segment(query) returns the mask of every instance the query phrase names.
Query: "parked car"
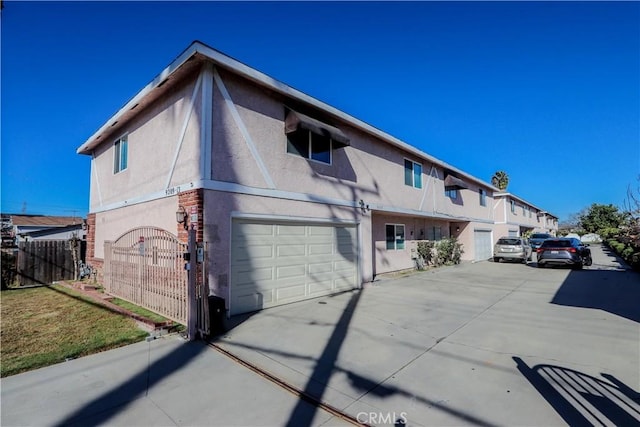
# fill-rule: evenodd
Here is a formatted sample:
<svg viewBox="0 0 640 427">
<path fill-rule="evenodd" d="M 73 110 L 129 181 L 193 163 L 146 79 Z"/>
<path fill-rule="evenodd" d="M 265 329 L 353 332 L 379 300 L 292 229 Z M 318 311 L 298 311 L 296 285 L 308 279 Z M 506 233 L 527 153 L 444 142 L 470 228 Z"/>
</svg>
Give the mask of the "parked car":
<svg viewBox="0 0 640 427">
<path fill-rule="evenodd" d="M 554 238 L 550 239 L 546 239 L 537 250 L 537 263 L 538 267 L 544 267 L 547 265 L 569 265 L 580 270 L 583 266 L 590 266 L 592 262 L 591 252 L 588 246 L 582 243 L 579 239 L 573 238 Z"/>
<path fill-rule="evenodd" d="M 493 258 L 495 262 L 499 262 L 502 260 L 517 260 L 524 263 L 531 259 L 532 253 L 532 249 L 527 239 L 520 237 L 500 237 L 494 246 Z"/>
<path fill-rule="evenodd" d="M 529 242 L 533 250 L 535 250 L 540 247 L 543 241 L 549 238 L 553 238 L 554 237 L 550 234 L 546 233 L 534 233 L 529 237 Z"/>
</svg>

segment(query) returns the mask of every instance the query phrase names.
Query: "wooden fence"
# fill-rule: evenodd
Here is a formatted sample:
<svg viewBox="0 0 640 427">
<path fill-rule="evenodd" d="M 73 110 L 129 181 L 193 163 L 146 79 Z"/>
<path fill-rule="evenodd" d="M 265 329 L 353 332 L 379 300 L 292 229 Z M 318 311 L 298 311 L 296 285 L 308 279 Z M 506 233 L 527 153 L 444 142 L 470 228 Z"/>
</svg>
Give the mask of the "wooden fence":
<svg viewBox="0 0 640 427">
<path fill-rule="evenodd" d="M 75 280 L 76 262 L 84 259 L 84 255 L 86 248 L 86 241 L 79 241 L 74 248 L 68 240 L 38 240 L 37 241 L 21 242 L 18 249 L 16 266 L 18 285 L 23 286 L 38 284 L 50 284 L 55 281 L 64 280 Z"/>
</svg>

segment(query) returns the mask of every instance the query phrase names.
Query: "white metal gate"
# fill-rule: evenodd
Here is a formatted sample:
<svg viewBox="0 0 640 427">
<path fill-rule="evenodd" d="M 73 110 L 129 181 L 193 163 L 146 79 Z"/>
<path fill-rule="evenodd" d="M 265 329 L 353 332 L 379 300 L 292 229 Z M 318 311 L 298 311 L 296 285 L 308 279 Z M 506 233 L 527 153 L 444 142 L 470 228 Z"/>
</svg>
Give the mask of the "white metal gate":
<svg viewBox="0 0 640 427">
<path fill-rule="evenodd" d="M 175 235 L 156 227 L 141 227 L 130 230 L 113 242 L 105 242 L 105 261 L 104 265 L 105 289 L 107 293 L 136 304 L 182 324 L 187 324 L 188 306 L 188 273 L 184 267 L 183 255 L 187 249 L 187 245 L 180 242 Z"/>
</svg>

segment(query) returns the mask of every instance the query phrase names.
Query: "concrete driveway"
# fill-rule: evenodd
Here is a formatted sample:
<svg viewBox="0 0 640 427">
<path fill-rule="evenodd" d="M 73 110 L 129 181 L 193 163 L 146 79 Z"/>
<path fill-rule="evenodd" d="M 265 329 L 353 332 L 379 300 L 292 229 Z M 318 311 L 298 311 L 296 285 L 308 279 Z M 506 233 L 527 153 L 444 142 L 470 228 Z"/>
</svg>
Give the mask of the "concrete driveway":
<svg viewBox="0 0 640 427">
<path fill-rule="evenodd" d="M 593 246 L 594 265 L 583 271 L 535 268 L 535 262 L 528 265 L 486 262 L 442 268 L 401 278 L 377 281 L 363 290 L 271 309 L 233 320 L 239 325 L 213 343 L 303 392 L 364 423 L 374 425 L 406 424 L 411 425 L 640 425 L 640 347 L 640 277 L 621 268 L 616 259 Z M 2 403 L 1 426 L 121 425 L 126 426 L 276 426 L 335 426 L 349 423 L 330 408 L 318 407 L 201 342 L 188 343 L 173 335 L 150 342 L 140 343 L 2 379 L 0 383 Z"/>
<path fill-rule="evenodd" d="M 442 268 L 394 279 L 381 280 L 357 291 L 275 308 L 233 320 L 239 324 L 216 341 L 216 345 L 278 377 L 297 388 L 367 424 L 388 425 L 405 421 L 410 425 L 560 425 L 571 424 L 638 425 L 640 421 L 640 304 L 640 276 L 623 268 L 617 259 L 596 245 L 592 247 L 594 265 L 579 272 L 564 268 L 536 268 L 535 261 L 527 265 L 486 262 Z M 288 417 L 289 425 L 309 425 L 315 416 L 300 402 Z"/>
</svg>

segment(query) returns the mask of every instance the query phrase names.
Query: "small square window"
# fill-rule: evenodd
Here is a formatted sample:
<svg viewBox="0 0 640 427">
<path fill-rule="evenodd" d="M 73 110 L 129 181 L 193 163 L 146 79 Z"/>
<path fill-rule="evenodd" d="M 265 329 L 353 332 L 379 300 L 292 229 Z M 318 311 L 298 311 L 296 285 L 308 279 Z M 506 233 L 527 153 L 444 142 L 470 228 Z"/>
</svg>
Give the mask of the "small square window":
<svg viewBox="0 0 640 427">
<path fill-rule="evenodd" d="M 287 134 L 287 153 L 298 155 L 304 158 L 328 164 L 331 164 L 332 141 L 330 137 L 323 135 L 316 134 L 304 129 Z"/>
<path fill-rule="evenodd" d="M 405 226 L 401 224 L 386 224 L 386 250 L 403 250 L 405 247 Z"/>
<path fill-rule="evenodd" d="M 404 161 L 404 173 L 405 185 L 411 186 L 419 189 L 422 188 L 422 165 L 406 159 Z"/>
<path fill-rule="evenodd" d="M 115 174 L 126 169 L 128 164 L 128 140 L 126 136 L 116 141 L 114 145 L 114 174 Z"/>
<path fill-rule="evenodd" d="M 480 206 L 486 206 L 486 191 L 483 189 L 479 189 L 479 202 Z"/>
<path fill-rule="evenodd" d="M 458 196 L 458 189 L 454 187 L 445 187 L 445 196 L 455 200 Z"/>
</svg>

